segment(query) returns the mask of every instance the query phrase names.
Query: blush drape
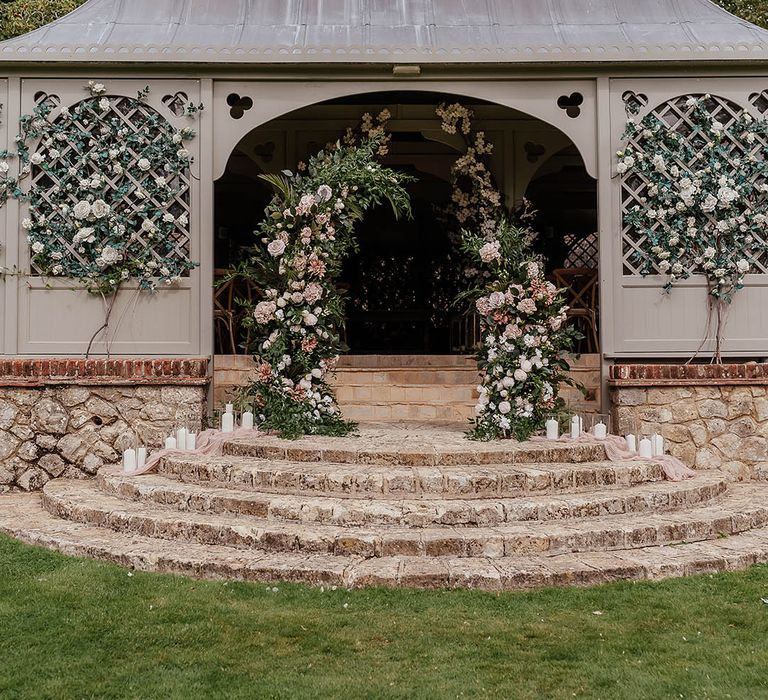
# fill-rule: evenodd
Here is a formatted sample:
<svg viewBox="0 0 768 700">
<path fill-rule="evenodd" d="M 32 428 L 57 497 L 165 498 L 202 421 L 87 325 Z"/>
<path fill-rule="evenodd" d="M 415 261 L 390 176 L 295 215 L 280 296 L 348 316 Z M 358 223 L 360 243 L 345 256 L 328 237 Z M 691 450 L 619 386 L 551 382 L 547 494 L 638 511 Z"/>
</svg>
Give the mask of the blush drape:
<svg viewBox="0 0 768 700">
<path fill-rule="evenodd" d="M 597 442 L 603 444 L 609 461 L 637 461 L 657 463 L 662 467 L 667 480 L 674 481 L 682 481 L 696 476 L 696 471 L 690 468 L 680 460 L 668 454 L 647 458 L 642 458 L 636 453 L 629 451 L 625 437 L 610 434 L 603 440 L 598 441 L 591 435 L 583 432 L 580 437 L 574 440 L 570 435 L 564 435 L 556 441 L 548 440 L 542 437 L 531 438 L 532 442 L 589 443 L 593 444 Z"/>
</svg>

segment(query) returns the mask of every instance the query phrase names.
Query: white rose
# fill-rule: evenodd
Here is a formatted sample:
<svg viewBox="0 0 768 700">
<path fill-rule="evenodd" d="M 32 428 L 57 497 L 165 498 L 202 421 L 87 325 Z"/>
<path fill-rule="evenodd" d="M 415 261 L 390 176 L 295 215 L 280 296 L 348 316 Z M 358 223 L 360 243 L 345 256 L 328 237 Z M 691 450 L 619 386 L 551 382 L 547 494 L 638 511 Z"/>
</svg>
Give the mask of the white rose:
<svg viewBox="0 0 768 700">
<path fill-rule="evenodd" d="M 98 199 L 93 202 L 91 206 L 91 212 L 94 217 L 98 219 L 104 217 L 108 215 L 110 211 L 110 207 L 104 200 Z"/>
<path fill-rule="evenodd" d="M 190 154 L 188 150 L 186 149 L 181 149 L 177 151 L 177 156 L 179 159 L 184 160 L 188 159 Z"/>
<path fill-rule="evenodd" d="M 166 223 L 174 223 L 175 221 L 173 214 L 169 213 L 165 213 L 163 216 L 163 221 Z"/>
<path fill-rule="evenodd" d="M 268 253 L 274 257 L 278 257 L 284 253 L 286 246 L 284 242 L 279 239 L 271 241 L 267 247 Z"/>
<path fill-rule="evenodd" d="M 102 98 L 99 102 L 99 107 L 101 111 L 105 111 L 109 110 L 110 106 L 110 101 L 106 98 Z"/>
<path fill-rule="evenodd" d="M 34 153 L 30 158 L 30 162 L 34 165 L 40 165 L 45 159 L 45 158 L 42 154 L 38 153 Z"/>
<path fill-rule="evenodd" d="M 150 170 L 152 166 L 149 160 L 145 158 L 142 158 L 138 161 L 137 165 L 139 169 L 146 172 Z"/>
<path fill-rule="evenodd" d="M 520 369 L 516 369 L 514 373 L 514 378 L 519 382 L 525 382 L 528 376 L 526 372 L 524 370 Z"/>
<path fill-rule="evenodd" d="M 33 253 L 38 254 L 43 252 L 45 248 L 45 247 L 41 242 L 37 241 L 36 242 L 32 244 L 31 249 L 32 248 Z"/>
<path fill-rule="evenodd" d="M 0 174 L 7 174 L 9 171 L 10 167 L 7 161 L 0 161 Z"/>
<path fill-rule="evenodd" d="M 91 213 L 91 206 L 89 202 L 83 200 L 76 203 L 73 208 L 73 214 L 76 219 L 81 220 L 85 219 L 89 217 Z"/>
<path fill-rule="evenodd" d="M 498 409 L 501 414 L 505 415 L 511 412 L 511 404 L 507 401 L 503 401 L 498 404 Z"/>
<path fill-rule="evenodd" d="M 311 313 L 305 313 L 303 318 L 305 325 L 310 326 L 314 326 L 318 323 L 318 317 Z"/>
<path fill-rule="evenodd" d="M 172 140 L 174 144 L 180 144 L 182 141 L 182 136 L 179 132 L 173 134 Z"/>
</svg>

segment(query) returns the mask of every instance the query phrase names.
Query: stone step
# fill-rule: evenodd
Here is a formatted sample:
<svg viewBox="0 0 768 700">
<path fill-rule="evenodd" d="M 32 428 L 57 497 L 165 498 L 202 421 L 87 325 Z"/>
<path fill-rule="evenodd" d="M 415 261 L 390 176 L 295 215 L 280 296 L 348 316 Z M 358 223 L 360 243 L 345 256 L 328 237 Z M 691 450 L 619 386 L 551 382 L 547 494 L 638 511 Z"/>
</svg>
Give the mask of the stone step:
<svg viewBox="0 0 768 700">
<path fill-rule="evenodd" d="M 493 591 L 529 589 L 547 586 L 591 585 L 622 580 L 658 579 L 741 569 L 768 562 L 768 528 L 757 529 L 727 538 L 670 547 L 653 547 L 606 553 L 520 556 L 500 558 L 394 557 L 364 560 L 357 558 L 283 553 L 275 554 L 236 550 L 219 545 L 200 545 L 131 535 L 60 519 L 44 511 L 37 494 L 0 495 L 0 532 L 25 542 L 68 554 L 106 561 L 138 570 L 178 574 L 199 578 L 270 582 L 291 581 L 316 585 L 416 587 L 427 588 L 463 587 Z"/>
<path fill-rule="evenodd" d="M 378 498 L 457 498 L 468 499 L 498 497 L 512 498 L 521 496 L 581 492 L 592 488 L 611 486 L 626 487 L 665 479 L 662 468 L 652 461 L 561 463 L 507 466 L 494 465 L 478 466 L 417 467 L 344 464 L 321 462 L 293 462 L 285 460 L 259 459 L 232 456 L 216 457 L 191 456 L 164 458 L 157 469 L 162 474 L 185 482 L 207 484 L 242 490 L 291 494 Z"/>
<path fill-rule="evenodd" d="M 606 459 L 604 446 L 599 441 L 570 444 L 558 442 L 528 442 L 502 441 L 483 443 L 468 440 L 461 432 L 454 430 L 395 430 L 384 428 L 361 428 L 358 435 L 341 438 L 318 436 L 310 436 L 291 441 L 270 435 L 234 439 L 224 444 L 224 455 L 310 462 L 319 461 L 365 465 L 441 466 L 475 464 L 516 464 L 573 462 L 577 463 L 598 461 Z"/>
<path fill-rule="evenodd" d="M 200 544 L 215 544 L 250 550 L 371 557 L 409 556 L 504 557 L 522 554 L 553 554 L 630 549 L 713 539 L 764 526 L 768 521 L 768 505 L 764 505 L 768 487 L 736 484 L 718 505 L 661 513 L 604 516 L 561 522 L 524 523 L 472 528 L 443 527 L 418 529 L 390 527 L 345 527 L 272 522 L 252 517 L 171 511 L 163 507 L 128 501 L 101 492 L 94 482 L 58 479 L 45 484 L 41 503 L 50 513 L 65 519 L 108 528 L 125 533 Z"/>
<path fill-rule="evenodd" d="M 381 369 L 437 368 L 452 368 L 469 369 L 477 372 L 477 364 L 475 359 L 471 356 L 459 354 L 445 355 L 426 355 L 418 354 L 396 355 L 389 354 L 387 355 L 341 355 L 337 366 L 339 370 L 358 369 L 374 370 Z"/>
<path fill-rule="evenodd" d="M 680 483 L 666 481 L 650 483 L 631 489 L 590 490 L 584 494 L 505 499 L 398 499 L 380 500 L 253 493 L 230 489 L 181 483 L 156 474 L 148 474 L 138 477 L 124 476 L 119 468 L 110 467 L 101 469 L 97 478 L 100 490 L 113 496 L 189 512 L 255 516 L 270 521 L 286 521 L 343 526 L 368 526 L 372 525 L 416 527 L 453 526 L 495 526 L 506 522 L 564 520 L 617 514 L 663 512 L 710 502 L 726 492 L 727 482 L 722 474 L 702 474 L 695 479 Z"/>
<path fill-rule="evenodd" d="M 381 404 L 370 402 L 350 402 L 339 399 L 339 406 L 345 419 L 355 422 L 370 422 L 374 421 L 400 423 L 407 421 L 462 423 L 466 425 L 475 414 L 474 402 L 460 403 L 449 402 L 424 404 L 420 403 L 387 403 Z"/>
<path fill-rule="evenodd" d="M 475 390 L 481 379 L 480 375 L 476 368 L 465 369 L 457 368 L 380 368 L 376 369 L 347 369 L 337 370 L 333 385 L 338 388 L 343 387 L 364 387 L 378 392 L 385 391 L 391 387 L 406 388 L 437 395 L 436 389 L 444 388 L 468 389 L 470 393 Z"/>
</svg>

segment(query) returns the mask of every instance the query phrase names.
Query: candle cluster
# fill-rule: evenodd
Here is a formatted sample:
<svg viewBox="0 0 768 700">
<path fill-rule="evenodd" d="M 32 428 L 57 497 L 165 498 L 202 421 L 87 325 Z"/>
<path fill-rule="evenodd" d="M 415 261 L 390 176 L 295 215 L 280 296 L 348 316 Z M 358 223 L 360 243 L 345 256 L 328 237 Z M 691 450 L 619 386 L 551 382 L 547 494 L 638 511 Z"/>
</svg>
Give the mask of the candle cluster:
<svg viewBox="0 0 768 700">
<path fill-rule="evenodd" d="M 647 459 L 651 459 L 665 454 L 664 437 L 654 432 L 651 436 L 642 438 L 638 441 L 637 437 L 634 433 L 630 433 L 625 436 L 627 444 L 627 448 L 630 452 L 638 454 L 642 458 Z"/>
<path fill-rule="evenodd" d="M 609 416 L 601 414 L 589 414 L 587 417 L 590 426 L 587 432 L 595 439 L 600 440 L 606 439 L 609 433 L 608 425 L 609 423 Z M 585 432 L 584 417 L 580 415 L 573 415 L 570 419 L 568 433 L 571 439 L 575 440 L 580 438 Z M 560 423 L 557 416 L 550 416 L 545 423 L 546 435 L 546 439 L 551 440 L 558 440 L 560 437 Z"/>
<path fill-rule="evenodd" d="M 196 433 L 190 431 L 186 428 L 182 427 L 175 431 L 175 433 L 167 437 L 164 444 L 165 449 L 185 451 L 194 451 L 196 448 L 196 441 L 197 437 Z"/>
<path fill-rule="evenodd" d="M 232 403 L 225 404 L 225 411 L 222 415 L 221 420 L 221 431 L 225 433 L 233 433 L 237 426 L 237 423 Z M 254 415 L 252 411 L 246 411 L 241 414 L 240 428 L 245 429 L 254 429 Z"/>
<path fill-rule="evenodd" d="M 143 468 L 146 462 L 147 454 L 147 449 L 144 445 L 139 447 L 126 449 L 123 453 L 123 469 L 125 473 L 131 473 Z"/>
</svg>

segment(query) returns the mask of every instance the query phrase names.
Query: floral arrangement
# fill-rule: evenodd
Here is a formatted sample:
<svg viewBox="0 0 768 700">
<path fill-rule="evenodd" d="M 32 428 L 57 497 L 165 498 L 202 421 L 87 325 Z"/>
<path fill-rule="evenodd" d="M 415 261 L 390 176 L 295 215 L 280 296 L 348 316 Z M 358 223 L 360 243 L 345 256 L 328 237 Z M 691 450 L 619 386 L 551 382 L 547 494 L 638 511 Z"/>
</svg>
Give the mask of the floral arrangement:
<svg viewBox="0 0 768 700">
<path fill-rule="evenodd" d="M 259 425 L 265 429 L 278 431 L 283 437 L 294 438 L 306 434 L 346 434 L 355 427 L 342 419 L 328 376 L 344 348 L 339 335 L 344 319 L 344 300 L 336 285 L 344 258 L 356 248 L 354 228 L 368 210 L 387 201 L 398 216 L 409 213 L 409 198 L 404 186 L 410 177 L 381 165 L 377 159 L 387 152 L 388 137 L 383 129 L 389 114 L 384 112 L 375 119 L 366 114 L 359 135 L 348 133 L 343 142 L 335 143 L 310 159 L 308 165 L 300 164 L 298 174 L 285 170 L 281 176 L 263 176 L 278 192 L 266 209 L 266 217 L 257 232 L 260 241 L 252 250 L 249 259 L 236 273 L 250 277 L 263 292 L 263 298 L 251 310 L 250 326 L 255 338 L 252 349 L 257 363 L 256 380 L 242 391 L 239 403 L 256 406 Z"/>
<path fill-rule="evenodd" d="M 557 396 L 561 383 L 574 383 L 566 374 L 569 368 L 567 356 L 577 333 L 565 324 L 567 309 L 564 292 L 545 279 L 543 260 L 531 254 L 527 241 L 531 235 L 523 222 L 516 224 L 503 217 L 490 237 L 466 230 L 463 239 L 463 251 L 485 274 L 481 286 L 467 292 L 461 297 L 471 299 L 480 318 L 481 344 L 477 354 L 478 365 L 483 376 L 472 435 L 475 439 L 488 440 L 513 437 L 522 441 L 543 427 L 547 415 L 561 411 L 565 403 Z"/>
<path fill-rule="evenodd" d="M 0 154 L 0 181 L 6 193 L 29 202 L 29 214 L 22 222 L 31 250 L 32 269 L 43 275 L 78 280 L 90 293 L 113 294 L 124 280 L 138 279 L 140 289 L 153 290 L 160 284 L 171 285 L 195 267 L 184 247 L 189 224 L 186 202 L 191 155 L 185 144 L 196 136 L 191 128 L 176 129 L 144 102 L 150 89 L 141 90 L 136 98 L 109 95 L 104 83 L 88 83 L 89 98 L 54 113 L 53 103 L 45 99 L 31 114 L 22 117 L 16 147 L 20 167 L 18 179 L 8 178 L 8 154 Z M 21 182 L 28 177 L 31 182 L 27 192 L 22 191 Z M 189 105 L 187 115 L 192 116 L 201 108 Z"/>
<path fill-rule="evenodd" d="M 696 274 L 705 275 L 711 298 L 709 311 L 715 310 L 718 320 L 716 353 L 718 357 L 723 325 L 723 305 L 731 302 L 735 292 L 743 287 L 744 277 L 753 269 L 755 260 L 768 251 L 765 227 L 767 218 L 768 164 L 764 156 L 768 122 L 740 110 L 729 110 L 723 117 L 722 100 L 708 95 L 679 98 L 675 103 L 681 117 L 676 123 L 686 125 L 684 134 L 678 126 L 671 126 L 653 112 L 638 122 L 630 115 L 624 136 L 628 141 L 627 147 L 618 153 L 618 171 L 626 182 L 644 186 L 644 197 L 624 215 L 625 223 L 644 237 L 643 245 L 632 254 L 643 275 L 662 273 L 668 277 L 664 290 L 670 291 L 675 283 Z M 727 118 L 727 125 L 718 120 Z"/>
<path fill-rule="evenodd" d="M 480 320 L 481 340 L 476 357 L 483 377 L 471 437 L 482 440 L 509 438 L 524 440 L 543 427 L 547 415 L 562 409 L 563 401 L 557 396 L 561 383 L 574 383 L 565 375 L 569 367 L 566 357 L 577 334 L 565 325 L 567 308 L 564 293 L 544 278 L 544 262 L 531 251 L 536 235 L 529 223 L 532 217 L 525 209 L 513 218 L 506 210 L 502 193 L 496 188 L 489 168 L 484 160 L 493 150 L 482 131 L 472 131 L 472 111 L 459 104 L 438 106 L 437 112 L 445 132 L 451 134 L 462 133 L 467 149 L 456 161 L 451 171 L 453 192 L 450 213 L 461 228 L 461 249 L 465 256 L 465 276 L 473 287 L 459 294 L 458 301 L 470 303 Z"/>
</svg>

